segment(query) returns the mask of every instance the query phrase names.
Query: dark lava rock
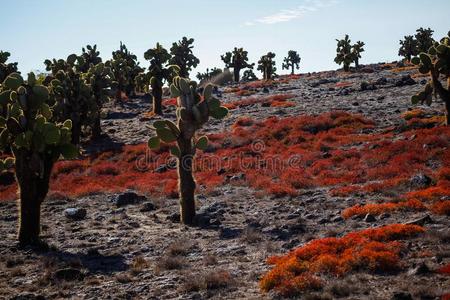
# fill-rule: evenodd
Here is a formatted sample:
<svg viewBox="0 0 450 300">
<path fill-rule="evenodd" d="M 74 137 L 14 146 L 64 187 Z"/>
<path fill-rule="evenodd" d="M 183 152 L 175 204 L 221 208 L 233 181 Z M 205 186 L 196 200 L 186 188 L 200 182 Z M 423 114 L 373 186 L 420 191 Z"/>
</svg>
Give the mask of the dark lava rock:
<svg viewBox="0 0 450 300">
<path fill-rule="evenodd" d="M 396 292 L 398 293 L 394 293 L 393 297 L 390 299 L 395 300 L 413 300 L 412 296 L 411 295 L 411 294 L 404 292 Z"/>
<path fill-rule="evenodd" d="M 364 81 L 362 82 L 361 82 L 360 86 L 360 90 L 363 91 L 375 90 L 377 89 L 375 85 L 376 84 L 372 84 L 365 81 Z"/>
<path fill-rule="evenodd" d="M 425 263 L 422 263 L 414 268 L 413 268 L 408 271 L 408 275 L 424 275 L 430 273 L 430 269 L 429 268 Z"/>
<path fill-rule="evenodd" d="M 123 193 L 122 193 L 117 196 L 116 197 L 114 201 L 117 207 L 120 207 L 128 205 L 138 204 L 148 199 L 146 197 L 142 195 L 138 195 L 138 194 L 132 191 L 128 191 Z"/>
<path fill-rule="evenodd" d="M 269 89 L 266 87 L 263 88 L 263 93 L 269 93 Z"/>
<path fill-rule="evenodd" d="M 238 229 L 231 228 L 225 227 L 221 227 L 219 233 L 219 237 L 222 239 L 231 239 L 236 238 L 241 234 L 242 230 Z"/>
<path fill-rule="evenodd" d="M 45 297 L 41 295 L 37 295 L 30 293 L 26 293 L 18 295 L 17 295 L 10 298 L 12 300 L 43 300 L 47 299 Z"/>
<path fill-rule="evenodd" d="M 86 209 L 80 208 L 68 208 L 64 210 L 64 214 L 68 219 L 75 220 L 83 220 L 86 216 L 87 212 Z"/>
<path fill-rule="evenodd" d="M 415 80 L 409 75 L 405 75 L 395 81 L 395 86 L 400 87 L 408 85 L 412 85 L 416 84 Z"/>
<path fill-rule="evenodd" d="M 430 186 L 432 182 L 432 179 L 428 176 L 424 174 L 420 173 L 421 174 L 417 174 L 412 177 L 411 176 L 410 183 L 411 187 L 418 188 L 425 188 Z"/>
<path fill-rule="evenodd" d="M 167 220 L 168 220 L 174 223 L 179 223 L 181 219 L 180 213 L 174 212 L 176 213 L 173 213 L 167 216 Z"/>
<path fill-rule="evenodd" d="M 81 280 L 84 278 L 84 274 L 81 271 L 81 270 L 73 268 L 63 268 L 65 269 L 60 269 L 55 272 L 54 275 L 55 279 L 61 280 L 72 281 L 77 280 Z"/>
<path fill-rule="evenodd" d="M 372 214 L 368 214 L 364 217 L 364 221 L 369 223 L 371 222 L 375 222 L 377 219 Z"/>
<path fill-rule="evenodd" d="M 147 212 L 152 211 L 156 209 L 156 206 L 151 202 L 147 202 L 143 204 L 140 210 L 140 212 Z"/>
<path fill-rule="evenodd" d="M 433 223 L 433 221 L 429 214 L 425 216 L 411 221 L 410 221 L 405 224 L 414 225 L 418 225 L 422 226 L 429 223 Z"/>
</svg>

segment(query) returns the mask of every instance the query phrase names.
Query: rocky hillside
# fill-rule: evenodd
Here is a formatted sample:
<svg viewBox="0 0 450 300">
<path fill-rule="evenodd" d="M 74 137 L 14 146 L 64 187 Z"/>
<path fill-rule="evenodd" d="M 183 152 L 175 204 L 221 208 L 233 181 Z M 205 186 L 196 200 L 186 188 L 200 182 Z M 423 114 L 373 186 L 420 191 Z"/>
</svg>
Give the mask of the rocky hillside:
<svg viewBox="0 0 450 300">
<path fill-rule="evenodd" d="M 17 209 L 15 199 L 17 190 L 11 173 L 0 176 L 0 299 L 276 299 L 282 297 L 316 299 L 449 299 L 450 221 L 450 128 L 443 126 L 443 104 L 436 100 L 431 106 L 412 106 L 409 98 L 427 82 L 413 67 L 390 64 L 364 66 L 359 72 L 348 73 L 333 71 L 282 77 L 270 82 L 259 81 L 219 88 L 217 94 L 231 111 L 226 121 L 211 123 L 205 131 L 211 141 L 208 149 L 197 156 L 195 173 L 198 183 L 197 204 L 199 216 L 195 228 L 179 225 L 176 174 L 170 157 L 163 152 L 150 152 L 145 144 L 151 133 L 150 99 L 144 97 L 129 99 L 122 106 L 110 104 L 106 109 L 106 117 L 102 122 L 105 134 L 100 142 L 85 145 L 83 160 L 58 162 L 52 175 L 50 193 L 42 208 L 42 237 L 51 245 L 48 250 L 19 249 L 16 245 Z M 174 99 L 166 98 L 164 102 L 166 116 L 175 118 Z"/>
</svg>

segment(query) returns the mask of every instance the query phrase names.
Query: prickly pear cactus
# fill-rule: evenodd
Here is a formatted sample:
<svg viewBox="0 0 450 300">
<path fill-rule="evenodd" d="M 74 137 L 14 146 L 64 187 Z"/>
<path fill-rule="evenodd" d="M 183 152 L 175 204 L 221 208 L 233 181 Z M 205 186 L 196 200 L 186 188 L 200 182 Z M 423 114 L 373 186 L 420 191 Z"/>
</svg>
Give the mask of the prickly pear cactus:
<svg viewBox="0 0 450 300">
<path fill-rule="evenodd" d="M 430 47 L 427 53 L 423 52 L 417 57 L 412 58 L 412 63 L 419 67 L 419 72 L 423 74 L 429 74 L 431 78 L 423 90 L 416 95 L 412 96 L 412 104 L 425 103 L 431 106 L 433 94 L 440 97 L 445 104 L 446 112 L 446 125 L 450 125 L 450 48 L 450 31 L 447 37 L 443 38 L 440 43 L 436 43 Z M 445 78 L 448 87 L 444 87 L 441 81 L 441 77 Z"/>
<path fill-rule="evenodd" d="M 253 70 L 249 69 L 249 70 L 244 71 L 242 78 L 242 81 L 245 82 L 249 82 L 254 81 L 258 79 L 256 75 L 254 74 Z"/>
<path fill-rule="evenodd" d="M 417 41 L 413 36 L 409 35 L 404 37 L 404 40 L 400 40 L 400 46 L 399 50 L 398 55 L 404 57 L 404 59 L 408 62 L 410 62 L 412 58 L 413 57 L 419 54 L 418 49 L 418 45 Z"/>
<path fill-rule="evenodd" d="M 102 62 L 102 58 L 100 57 L 100 53 L 97 49 L 97 45 L 92 46 L 87 44 L 86 48 L 82 47 L 82 54 L 79 56 L 83 59 L 83 63 L 78 66 L 78 71 L 82 73 L 86 73 L 92 67 L 90 66 L 95 66 L 101 63 Z"/>
<path fill-rule="evenodd" d="M 269 80 L 274 76 L 276 71 L 275 62 L 273 59 L 275 58 L 275 54 L 269 51 L 266 55 L 262 56 L 260 60 L 258 62 L 258 70 L 260 70 L 263 74 L 264 81 L 265 80 Z"/>
<path fill-rule="evenodd" d="M 91 87 L 92 95 L 96 105 L 95 110 L 92 114 L 92 138 L 95 139 L 101 136 L 101 127 L 100 123 L 102 106 L 107 102 L 110 101 L 109 89 L 112 87 L 112 81 L 113 75 L 110 68 L 103 63 L 100 63 L 96 65 L 91 65 L 88 71 L 82 75 L 82 76 L 86 83 Z"/>
<path fill-rule="evenodd" d="M 348 35 L 345 35 L 345 38 L 341 40 L 336 40 L 337 42 L 337 47 L 336 51 L 337 53 L 336 57 L 334 61 L 339 65 L 343 64 L 344 68 L 344 71 L 347 72 L 350 70 L 350 64 L 354 62 L 355 58 L 355 54 L 352 52 L 352 48 L 351 41 Z"/>
<path fill-rule="evenodd" d="M 248 52 L 243 49 L 244 48 L 238 48 L 236 46 L 232 52 L 226 52 L 223 56 L 222 54 L 221 58 L 224 62 L 226 68 L 233 68 L 234 79 L 235 83 L 240 81 L 240 71 L 243 69 L 248 68 L 252 69 L 254 66 L 254 64 L 249 64 L 248 61 Z"/>
<path fill-rule="evenodd" d="M 188 78 L 191 70 L 196 67 L 201 61 L 194 55 L 192 50 L 193 48 L 194 39 L 192 38 L 189 39 L 183 36 L 182 40 L 172 44 L 170 51 L 171 57 L 168 63 L 172 65 L 177 65 L 180 69 L 179 74 L 181 77 Z"/>
<path fill-rule="evenodd" d="M 71 142 L 71 131 L 72 123 L 69 119 L 62 122 L 55 122 L 52 109 L 49 104 L 49 90 L 43 85 L 37 84 L 35 75 L 30 73 L 26 82 L 18 73 L 11 73 L 0 86 L 0 101 L 7 104 L 7 117 L 0 117 L 0 150 L 5 153 L 12 153 L 12 157 L 0 161 L 0 172 L 15 168 L 16 179 L 20 189 L 20 217 L 19 242 L 24 245 L 37 243 L 39 239 L 40 206 L 48 191 L 50 175 L 53 165 L 61 155 L 69 159 L 78 156 L 78 149 Z"/>
<path fill-rule="evenodd" d="M 17 72 L 17 63 L 7 63 L 8 57 L 9 59 L 10 54 L 11 53 L 7 52 L 0 51 L 0 82 L 3 82 L 8 75 L 12 73 Z"/>
<path fill-rule="evenodd" d="M 434 38 L 433 40 L 433 35 L 434 31 L 433 30 L 429 28 L 425 29 L 421 27 L 422 28 L 420 28 L 416 30 L 415 39 L 417 42 L 417 49 L 418 53 L 424 52 L 428 52 L 429 48 L 432 47 L 435 42 Z"/>
<path fill-rule="evenodd" d="M 72 144 L 79 144 L 81 135 L 82 125 L 91 127 L 99 110 L 90 86 L 85 81 L 82 76 L 77 70 L 77 62 L 83 61 L 82 58 L 72 54 L 65 60 L 60 59 L 51 61 L 46 59 L 45 63 L 48 71 L 51 71 L 52 75 L 47 79 L 51 98 L 54 102 L 54 111 L 55 119 L 60 121 L 69 119 L 73 122 L 72 131 Z"/>
<path fill-rule="evenodd" d="M 365 51 L 365 49 L 363 48 L 365 45 L 365 43 L 361 41 L 356 42 L 352 47 L 352 51 L 354 58 L 355 68 L 358 69 L 359 67 L 359 60 L 361 57 L 361 53 Z"/>
<path fill-rule="evenodd" d="M 149 61 L 150 61 L 150 65 L 148 73 L 148 77 L 150 78 L 150 85 L 152 89 L 153 103 L 153 113 L 159 115 L 163 115 L 162 108 L 162 99 L 163 93 L 162 89 L 165 82 L 170 82 L 178 73 L 181 69 L 176 65 L 168 65 L 168 61 L 170 60 L 171 56 L 165 48 L 161 44 L 157 43 L 156 47 L 148 50 L 144 54 L 144 58 Z"/>
<path fill-rule="evenodd" d="M 299 55 L 296 51 L 292 50 L 291 49 L 288 53 L 288 56 L 284 58 L 284 62 L 283 63 L 282 68 L 287 70 L 291 69 L 291 75 L 294 75 L 296 69 L 298 70 L 301 59 Z"/>
<path fill-rule="evenodd" d="M 206 72 L 202 73 L 198 72 L 196 76 L 197 78 L 200 82 L 204 81 L 208 81 L 213 79 L 216 76 L 224 72 L 222 70 L 218 68 L 214 67 L 214 68 L 210 70 L 208 67 L 206 70 Z M 200 85 L 202 84 L 201 82 Z"/>
<path fill-rule="evenodd" d="M 149 139 L 148 144 L 151 149 L 156 149 L 160 147 L 161 142 L 171 144 L 170 153 L 178 158 L 179 193 L 180 197 L 181 219 L 182 223 L 187 224 L 193 224 L 195 216 L 195 201 L 194 197 L 195 187 L 195 181 L 192 174 L 192 169 L 193 159 L 196 153 L 196 149 L 205 150 L 208 142 L 207 136 L 197 137 L 196 132 L 212 117 L 216 119 L 222 119 L 226 117 L 228 113 L 228 109 L 220 105 L 220 101 L 212 96 L 212 85 L 207 85 L 204 90 L 202 98 L 197 92 L 197 83 L 181 77 L 175 77 L 170 88 L 173 97 L 178 97 L 176 114 L 178 119 L 176 124 L 169 120 L 161 120 L 155 121 L 153 125 L 157 134 Z"/>
</svg>

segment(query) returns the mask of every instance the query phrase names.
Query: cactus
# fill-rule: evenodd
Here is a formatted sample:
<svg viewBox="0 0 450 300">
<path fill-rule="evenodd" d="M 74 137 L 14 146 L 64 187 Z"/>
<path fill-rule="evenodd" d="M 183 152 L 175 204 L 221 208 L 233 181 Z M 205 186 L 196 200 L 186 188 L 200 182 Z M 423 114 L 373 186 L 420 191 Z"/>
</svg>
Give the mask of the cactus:
<svg viewBox="0 0 450 300">
<path fill-rule="evenodd" d="M 149 88 L 150 78 L 149 73 L 143 72 L 141 73 L 139 73 L 135 78 L 135 91 L 139 93 L 143 93 L 148 94 L 149 92 Z"/>
<path fill-rule="evenodd" d="M 288 53 L 288 56 L 284 58 L 284 62 L 283 63 L 282 68 L 287 70 L 291 69 L 291 75 L 294 75 L 296 69 L 298 70 L 301 59 L 299 55 L 296 51 L 292 50 L 291 49 Z"/>
<path fill-rule="evenodd" d="M 97 51 L 97 47 L 96 45 L 92 46 L 91 45 L 87 45 L 85 49 L 83 46 L 81 56 L 83 59 L 83 63 L 78 65 L 78 71 L 82 73 L 87 73 L 90 68 L 92 64 L 94 66 L 102 62 L 99 51 Z"/>
<path fill-rule="evenodd" d="M 275 61 L 272 59 L 275 58 L 275 54 L 269 51 L 266 55 L 262 56 L 260 60 L 258 62 L 258 67 L 257 69 L 261 71 L 263 74 L 263 79 L 266 80 L 270 80 L 275 73 L 276 72 Z"/>
<path fill-rule="evenodd" d="M 421 28 L 417 29 L 416 31 L 415 38 L 417 42 L 417 49 L 418 53 L 422 52 L 427 53 L 430 47 L 432 47 L 435 41 L 434 40 L 432 36 L 433 36 L 434 31 L 429 28 L 425 29 L 421 27 Z"/>
<path fill-rule="evenodd" d="M 83 78 L 90 87 L 92 92 L 92 95 L 96 103 L 95 110 L 92 115 L 92 138 L 95 139 L 99 138 L 101 134 L 101 126 L 100 122 L 101 116 L 101 111 L 104 104 L 110 100 L 109 94 L 109 90 L 112 85 L 112 79 L 113 75 L 110 68 L 106 67 L 104 63 L 100 63 L 95 65 L 91 64 L 91 66 L 86 73 L 82 75 Z"/>
<path fill-rule="evenodd" d="M 0 82 L 3 82 L 9 74 L 17 72 L 17 62 L 13 63 L 7 63 L 8 57 L 9 59 L 10 54 L 11 53 L 7 52 L 0 51 Z"/>
<path fill-rule="evenodd" d="M 0 116 L 0 150 L 4 153 L 12 153 L 13 156 L 0 161 L 0 173 L 14 167 L 17 182 L 19 187 L 20 203 L 20 215 L 18 239 L 21 245 L 39 245 L 40 219 L 40 207 L 48 192 L 50 175 L 54 164 L 62 154 L 66 159 L 72 159 L 78 155 L 78 149 L 70 143 L 71 139 L 71 120 L 66 120 L 61 123 L 56 123 L 53 118 L 53 113 L 50 106 L 48 89 L 44 86 L 37 84 L 35 74 L 29 73 L 26 83 L 18 73 L 11 73 L 0 86 L 0 101 L 7 104 L 8 109 L 6 118 Z"/>
<path fill-rule="evenodd" d="M 170 53 L 172 56 L 169 61 L 169 64 L 179 66 L 180 69 L 179 74 L 182 77 L 188 78 L 191 70 L 196 67 L 201 61 L 194 55 L 192 51 L 194 39 L 192 38 L 188 39 L 185 37 L 183 37 L 182 40 L 172 44 L 170 51 Z"/>
<path fill-rule="evenodd" d="M 352 46 L 352 51 L 354 58 L 355 68 L 358 69 L 359 67 L 359 60 L 361 57 L 361 53 L 365 51 L 365 49 L 363 48 L 365 45 L 365 43 L 361 41 L 358 41 L 357 43 Z"/>
<path fill-rule="evenodd" d="M 121 92 L 123 92 L 128 96 L 134 95 L 135 91 L 135 79 L 138 75 L 144 71 L 139 65 L 137 61 L 137 56 L 132 53 L 127 49 L 126 45 L 120 42 L 120 48 L 112 53 L 112 58 L 108 65 L 112 70 L 114 75 L 114 79 L 116 83 L 115 88 L 117 88 L 116 93 L 116 99 L 119 100 L 121 99 Z"/>
<path fill-rule="evenodd" d="M 212 97 L 212 92 L 213 86 L 208 84 L 204 89 L 202 98 L 197 92 L 197 83 L 177 76 L 174 79 L 170 87 L 171 95 L 177 98 L 177 124 L 167 120 L 161 120 L 155 121 L 153 125 L 156 132 L 156 136 L 151 137 L 148 142 L 149 148 L 154 149 L 159 148 L 161 141 L 165 143 L 172 143 L 170 151 L 178 160 L 179 193 L 180 197 L 181 222 L 185 224 L 193 224 L 195 217 L 195 201 L 194 194 L 196 185 L 192 172 L 192 166 L 194 157 L 197 149 L 206 150 L 208 140 L 206 136 L 196 138 L 196 131 L 204 126 L 210 117 L 221 119 L 227 115 L 228 111 L 225 107 L 222 107 L 219 100 Z"/>
<path fill-rule="evenodd" d="M 84 62 L 82 57 L 72 54 L 65 60 L 60 59 L 51 61 L 47 59 L 45 62 L 47 71 L 51 71 L 51 75 L 46 79 L 50 92 L 51 101 L 54 101 L 54 113 L 56 121 L 62 121 L 68 119 L 72 120 L 72 143 L 78 145 L 80 141 L 82 126 L 92 126 L 92 122 L 99 111 L 97 104 L 92 94 L 91 87 L 85 81 L 77 70 L 77 65 L 82 65 Z"/>
<path fill-rule="evenodd" d="M 419 72 L 423 74 L 430 74 L 431 79 L 426 85 L 424 89 L 416 95 L 412 96 L 411 100 L 414 105 L 421 102 L 431 106 L 433 94 L 440 97 L 445 104 L 446 112 L 446 126 L 450 125 L 450 31 L 447 37 L 443 38 L 440 43 L 436 42 L 432 47 L 430 47 L 427 53 L 423 52 L 417 57 L 412 58 L 412 63 L 419 66 Z M 444 87 L 440 80 L 441 75 L 446 79 L 447 87 Z"/>
<path fill-rule="evenodd" d="M 254 73 L 252 69 L 247 69 L 249 70 L 244 71 L 242 78 L 243 83 L 244 82 L 247 82 L 254 81 L 258 79 Z"/>
<path fill-rule="evenodd" d="M 345 35 L 345 38 L 341 40 L 336 39 L 337 43 L 337 48 L 336 50 L 337 54 L 335 59 L 333 60 L 339 65 L 343 64 L 344 68 L 344 71 L 347 72 L 350 70 L 350 64 L 355 61 L 354 60 L 354 53 L 352 52 L 352 48 L 351 41 L 348 35 Z"/>
<path fill-rule="evenodd" d="M 404 37 L 404 40 L 400 40 L 400 46 L 399 50 L 398 55 L 404 57 L 408 63 L 409 62 L 410 62 L 412 57 L 413 57 L 419 54 L 418 49 L 418 45 L 417 41 L 413 36 L 409 35 Z"/>
<path fill-rule="evenodd" d="M 234 81 L 237 83 L 240 81 L 240 71 L 243 69 L 248 68 L 253 69 L 254 65 L 255 64 L 249 64 L 248 61 L 248 52 L 243 50 L 243 48 L 238 48 L 236 46 L 232 52 L 226 52 L 225 55 L 222 55 L 221 58 L 224 63 L 226 68 L 233 68 Z"/>
<path fill-rule="evenodd" d="M 150 84 L 152 89 L 153 103 L 153 113 L 159 115 L 163 115 L 162 108 L 162 99 L 163 93 L 162 89 L 165 81 L 169 82 L 180 70 L 179 66 L 173 65 L 166 65 L 171 57 L 167 50 L 158 43 L 157 43 L 156 47 L 148 50 L 144 54 L 144 58 L 150 61 L 150 65 L 148 75 L 150 79 Z"/>
<path fill-rule="evenodd" d="M 200 82 L 204 81 L 208 81 L 211 80 L 218 75 L 223 73 L 223 70 L 216 68 L 211 69 L 211 70 L 207 68 L 205 73 L 202 73 L 198 72 L 196 76 L 197 78 Z"/>
</svg>

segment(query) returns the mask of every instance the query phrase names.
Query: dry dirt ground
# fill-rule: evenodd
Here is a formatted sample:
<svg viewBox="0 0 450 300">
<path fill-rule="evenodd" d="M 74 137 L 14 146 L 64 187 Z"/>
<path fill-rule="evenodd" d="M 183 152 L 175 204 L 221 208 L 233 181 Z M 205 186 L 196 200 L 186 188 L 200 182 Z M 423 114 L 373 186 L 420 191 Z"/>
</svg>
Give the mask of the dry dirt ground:
<svg viewBox="0 0 450 300">
<path fill-rule="evenodd" d="M 48 252 L 16 248 L 17 207 L 15 202 L 0 202 L 0 299 L 267 299 L 278 298 L 273 294 L 262 294 L 257 281 L 270 267 L 264 261 L 271 255 L 282 254 L 315 238 L 341 235 L 348 232 L 386 224 L 403 223 L 423 217 L 425 213 L 397 213 L 369 223 L 359 218 L 344 220 L 340 215 L 342 210 L 364 200 L 351 197 L 338 199 L 330 196 L 324 188 L 306 190 L 296 197 L 274 198 L 268 195 L 256 197 L 252 188 L 224 184 L 214 196 L 198 196 L 198 206 L 201 213 L 211 220 L 210 225 L 203 227 L 186 227 L 172 220 L 178 210 L 177 200 L 148 197 L 133 204 L 118 207 L 114 201 L 117 195 L 105 194 L 73 199 L 49 199 L 42 206 L 42 236 L 52 246 Z M 325 72 L 306 75 L 266 91 L 258 89 L 258 95 L 293 93 L 296 106 L 288 108 L 274 108 L 255 105 L 235 110 L 225 122 L 214 122 L 206 132 L 221 130 L 233 124 L 237 118 L 246 115 L 261 120 L 273 115 L 281 117 L 341 110 L 361 114 L 377 122 L 377 130 L 400 124 L 399 114 L 411 107 L 409 97 L 421 88 L 423 79 L 418 77 L 411 82 L 404 78 L 410 71 L 393 72 L 374 64 L 372 73 L 359 72 L 348 75 L 340 72 Z M 415 299 L 438 299 L 450 286 L 449 277 L 432 273 L 422 274 L 414 268 L 425 262 L 430 269 L 449 260 L 450 249 L 449 218 L 432 215 L 426 226 L 428 230 L 421 238 L 407 241 L 409 250 L 432 249 L 438 254 L 431 257 L 408 257 L 408 266 L 402 272 L 392 275 L 357 273 L 340 278 L 329 278 L 326 287 L 320 294 L 304 296 L 304 299 L 408 299 L 408 293 Z M 103 127 L 108 137 L 101 142 L 86 148 L 87 152 L 122 144 L 144 143 L 149 135 L 150 122 L 144 113 L 150 109 L 149 98 L 132 99 L 122 106 L 110 106 Z M 88 214 L 80 220 L 72 220 L 66 217 L 64 212 L 69 207 L 84 208 Z M 377 90 L 360 91 L 360 84 L 364 81 L 376 83 Z M 443 104 L 435 103 L 426 110 L 436 114 L 442 114 Z M 237 99 L 235 95 L 223 93 L 222 101 L 226 102 Z M 350 83 L 348 87 L 336 89 L 335 84 L 344 81 Z M 173 117 L 173 109 L 168 109 L 165 114 Z"/>
</svg>

